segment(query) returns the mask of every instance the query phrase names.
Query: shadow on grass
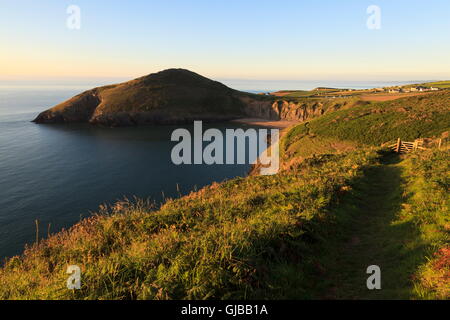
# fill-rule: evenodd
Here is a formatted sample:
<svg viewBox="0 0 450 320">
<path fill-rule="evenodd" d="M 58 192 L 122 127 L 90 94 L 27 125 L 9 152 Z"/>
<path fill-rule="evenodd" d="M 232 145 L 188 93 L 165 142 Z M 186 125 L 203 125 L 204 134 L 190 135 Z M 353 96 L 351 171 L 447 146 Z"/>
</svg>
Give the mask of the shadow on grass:
<svg viewBox="0 0 450 320">
<path fill-rule="evenodd" d="M 321 251 L 318 260 L 325 271 L 325 275 L 321 280 L 317 279 L 317 285 L 310 289 L 318 294 L 313 298 L 338 299 L 407 299 L 412 297 L 412 276 L 420 265 L 424 262 L 426 246 L 420 241 L 420 233 L 411 220 L 401 219 L 400 214 L 405 197 L 402 167 L 398 165 L 402 160 L 398 155 L 390 153 L 383 153 L 380 159 L 380 164 L 366 168 L 364 176 L 354 181 L 352 192 L 346 195 L 340 204 L 334 211 L 336 218 L 338 233 L 333 239 L 327 242 Z M 371 275 L 366 273 L 367 267 L 374 265 L 381 267 L 381 290 L 369 290 L 366 284 L 367 278 Z"/>
</svg>

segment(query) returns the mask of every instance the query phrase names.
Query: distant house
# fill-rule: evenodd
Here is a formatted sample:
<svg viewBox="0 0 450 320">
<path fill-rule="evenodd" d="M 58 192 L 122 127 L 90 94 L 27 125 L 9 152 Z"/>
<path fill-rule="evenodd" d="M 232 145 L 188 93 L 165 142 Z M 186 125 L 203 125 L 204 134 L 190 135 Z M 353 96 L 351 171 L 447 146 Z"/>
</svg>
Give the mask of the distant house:
<svg viewBox="0 0 450 320">
<path fill-rule="evenodd" d="M 436 87 L 431 87 L 430 90 L 433 91 L 437 91 L 440 89 Z"/>
<path fill-rule="evenodd" d="M 419 92 L 430 91 L 430 89 L 428 87 L 420 86 L 418 87 L 417 88 L 417 89 Z"/>
<path fill-rule="evenodd" d="M 415 92 L 419 90 L 415 87 L 411 87 L 410 90 L 411 92 Z"/>
<path fill-rule="evenodd" d="M 390 89 L 388 92 L 392 94 L 399 93 L 400 93 L 400 90 L 396 89 Z"/>
</svg>

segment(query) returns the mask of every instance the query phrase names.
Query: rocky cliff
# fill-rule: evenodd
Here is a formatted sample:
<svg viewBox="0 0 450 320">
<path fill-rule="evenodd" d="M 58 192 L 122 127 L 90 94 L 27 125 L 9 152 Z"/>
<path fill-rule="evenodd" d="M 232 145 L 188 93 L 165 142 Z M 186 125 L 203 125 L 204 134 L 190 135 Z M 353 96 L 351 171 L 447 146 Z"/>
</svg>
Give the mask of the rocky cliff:
<svg viewBox="0 0 450 320">
<path fill-rule="evenodd" d="M 283 120 L 306 121 L 317 117 L 329 112 L 335 111 L 344 108 L 350 107 L 361 102 L 349 99 L 314 99 L 310 98 L 306 99 L 299 99 L 295 101 L 290 101 L 285 99 L 267 100 L 266 101 L 256 100 L 251 97 L 242 97 L 241 99 L 244 105 L 244 109 L 247 115 L 251 117 L 273 120 Z"/>
</svg>

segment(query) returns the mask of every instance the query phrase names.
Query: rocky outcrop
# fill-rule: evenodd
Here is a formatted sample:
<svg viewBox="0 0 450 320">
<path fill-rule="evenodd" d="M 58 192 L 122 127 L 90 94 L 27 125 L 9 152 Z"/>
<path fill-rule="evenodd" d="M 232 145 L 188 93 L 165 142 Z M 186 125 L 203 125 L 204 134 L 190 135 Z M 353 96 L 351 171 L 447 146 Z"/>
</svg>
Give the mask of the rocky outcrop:
<svg viewBox="0 0 450 320">
<path fill-rule="evenodd" d="M 93 89 L 85 92 L 74 97 L 67 101 L 41 113 L 37 117 L 33 122 L 40 123 L 64 123 L 87 122 L 90 120 L 96 109 L 101 102 L 101 99 L 97 89 Z"/>
<path fill-rule="evenodd" d="M 240 97 L 241 100 L 244 107 L 244 111 L 246 116 L 250 117 L 259 118 L 270 120 L 279 120 L 280 118 L 278 110 L 272 108 L 276 105 L 274 104 L 273 100 L 261 100 L 255 99 L 251 97 Z"/>
<path fill-rule="evenodd" d="M 305 103 L 282 101 L 278 101 L 274 103 L 275 107 L 278 111 L 280 119 L 287 120 L 294 120 L 305 121 L 323 115 L 326 111 L 323 104 L 319 102 L 309 103 Z"/>
<path fill-rule="evenodd" d="M 337 110 L 344 106 L 343 104 L 335 103 L 330 103 L 328 104 L 317 100 L 291 101 L 281 99 L 274 101 L 260 101 L 247 97 L 242 98 L 246 114 L 250 117 L 261 118 L 271 120 L 307 121 L 322 115 L 328 112 Z"/>
</svg>

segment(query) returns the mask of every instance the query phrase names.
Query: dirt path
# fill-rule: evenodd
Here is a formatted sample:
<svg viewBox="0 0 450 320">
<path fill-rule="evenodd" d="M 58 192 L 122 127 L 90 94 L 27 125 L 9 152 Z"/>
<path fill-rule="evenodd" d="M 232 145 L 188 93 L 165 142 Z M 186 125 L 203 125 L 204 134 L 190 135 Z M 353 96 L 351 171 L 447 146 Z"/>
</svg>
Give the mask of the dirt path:
<svg viewBox="0 0 450 320">
<path fill-rule="evenodd" d="M 413 243 L 419 238 L 413 224 L 404 220 L 397 219 L 404 201 L 403 179 L 402 174 L 403 168 L 398 159 L 388 156 L 384 163 L 371 168 L 367 172 L 365 179 L 356 191 L 359 196 L 356 205 L 354 200 L 344 205 L 343 210 L 351 210 L 355 213 L 353 219 L 347 224 L 346 237 L 332 245 L 330 249 L 334 252 L 329 263 L 329 284 L 324 297 L 332 299 L 406 299 L 411 298 L 411 277 L 420 261 L 417 261 L 417 250 L 422 250 Z M 366 281 L 370 274 L 366 274 L 367 266 L 376 265 L 381 268 L 381 290 L 367 290 Z"/>
</svg>

